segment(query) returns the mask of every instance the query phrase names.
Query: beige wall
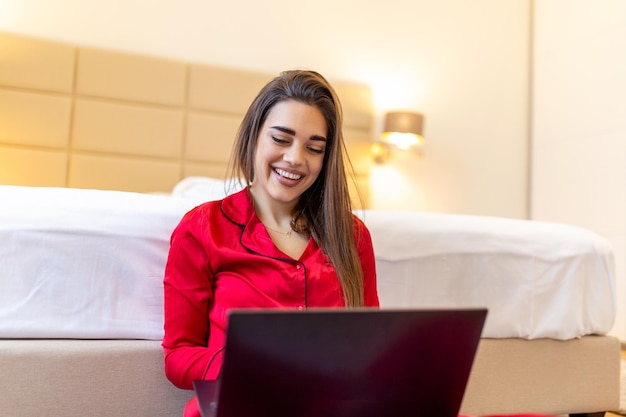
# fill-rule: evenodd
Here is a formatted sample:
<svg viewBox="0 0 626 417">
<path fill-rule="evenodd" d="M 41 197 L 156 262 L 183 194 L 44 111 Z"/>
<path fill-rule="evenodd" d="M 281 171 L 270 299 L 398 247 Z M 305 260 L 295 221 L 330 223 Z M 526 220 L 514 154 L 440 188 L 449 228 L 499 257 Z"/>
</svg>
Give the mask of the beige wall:
<svg viewBox="0 0 626 417">
<path fill-rule="evenodd" d="M 421 155 L 395 152 L 389 166 L 375 167 L 371 175 L 373 200 L 379 208 L 391 209 L 398 208 L 427 211 L 526 218 L 527 192 L 529 68 L 529 34 L 530 8 L 527 1 L 501 1 L 497 2 L 465 2 L 467 9 L 457 3 L 441 14 L 429 14 L 429 18 L 438 19 L 438 27 L 430 30 L 427 36 L 416 41 L 415 47 L 425 65 L 416 65 L 416 74 L 423 88 L 417 92 L 419 104 L 425 115 L 425 131 L 426 143 Z"/>
<path fill-rule="evenodd" d="M 0 30 L 61 40 L 75 44 L 124 50 L 184 60 L 273 73 L 286 68 L 305 67 L 317 69 L 331 79 L 363 83 L 371 85 L 377 114 L 381 117 L 385 110 L 400 108 L 421 111 L 426 115 L 425 132 L 428 141 L 422 156 L 396 153 L 388 166 L 373 171 L 372 207 L 522 217 L 527 217 L 527 137 L 529 0 L 394 0 L 379 2 L 320 0 L 304 12 L 301 3 L 288 0 L 266 2 L 235 0 L 226 2 L 187 0 L 136 1 L 114 0 L 3 0 L 0 4 Z"/>
<path fill-rule="evenodd" d="M 532 218 L 574 224 L 590 229 L 608 238 L 615 248 L 617 275 L 618 319 L 612 332 L 626 340 L 626 77 L 626 3 L 622 0 L 536 0 L 535 24 L 533 125 Z"/>
</svg>

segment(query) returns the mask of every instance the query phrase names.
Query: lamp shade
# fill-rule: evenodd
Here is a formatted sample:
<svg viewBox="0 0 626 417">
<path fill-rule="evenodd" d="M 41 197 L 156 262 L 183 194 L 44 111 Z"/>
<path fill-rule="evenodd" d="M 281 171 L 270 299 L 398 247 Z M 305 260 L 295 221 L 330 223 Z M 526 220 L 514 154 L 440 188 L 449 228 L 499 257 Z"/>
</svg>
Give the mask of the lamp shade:
<svg viewBox="0 0 626 417">
<path fill-rule="evenodd" d="M 392 144 L 401 149 L 409 149 L 410 147 L 423 144 L 424 139 L 422 135 L 423 121 L 423 115 L 419 113 L 409 112 L 390 112 L 385 114 L 384 128 L 382 136 L 382 140 L 387 143 Z"/>
</svg>

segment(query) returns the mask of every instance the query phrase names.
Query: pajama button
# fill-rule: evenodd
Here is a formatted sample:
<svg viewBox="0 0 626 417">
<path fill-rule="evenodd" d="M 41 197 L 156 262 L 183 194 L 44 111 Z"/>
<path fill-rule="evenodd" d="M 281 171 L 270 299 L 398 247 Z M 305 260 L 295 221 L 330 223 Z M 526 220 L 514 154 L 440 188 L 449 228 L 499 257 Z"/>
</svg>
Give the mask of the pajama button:
<svg viewBox="0 0 626 417">
<path fill-rule="evenodd" d="M 298 312 L 299 311 L 303 311 L 304 310 L 304 306 L 301 306 L 301 305 L 297 307 Z"/>
</svg>

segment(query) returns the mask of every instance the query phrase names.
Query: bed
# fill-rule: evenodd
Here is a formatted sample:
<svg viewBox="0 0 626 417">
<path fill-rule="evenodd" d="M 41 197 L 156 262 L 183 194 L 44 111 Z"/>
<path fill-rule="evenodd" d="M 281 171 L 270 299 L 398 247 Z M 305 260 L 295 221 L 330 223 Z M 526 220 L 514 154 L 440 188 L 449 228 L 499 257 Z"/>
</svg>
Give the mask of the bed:
<svg viewBox="0 0 626 417">
<path fill-rule="evenodd" d="M 171 230 L 186 211 L 200 202 L 224 195 L 225 168 L 235 128 L 252 95 L 272 75 L 98 49 L 0 32 L 0 115 L 5 115 L 0 124 L 0 214 L 0 386 L 0 415 L 15 416 L 178 416 L 191 393 L 174 388 L 164 377 L 160 341 L 162 334 L 162 276 Z M 462 407 L 463 414 L 480 415 L 528 412 L 551 414 L 597 414 L 619 408 L 619 340 L 607 335 L 615 316 L 613 253 L 604 239 L 588 231 L 565 225 L 488 217 L 368 210 L 369 155 L 367 151 L 372 129 L 371 96 L 366 86 L 336 83 L 346 114 L 346 140 L 357 173 L 353 191 L 357 210 L 373 234 L 382 308 L 488 306 L 489 315 Z"/>
</svg>

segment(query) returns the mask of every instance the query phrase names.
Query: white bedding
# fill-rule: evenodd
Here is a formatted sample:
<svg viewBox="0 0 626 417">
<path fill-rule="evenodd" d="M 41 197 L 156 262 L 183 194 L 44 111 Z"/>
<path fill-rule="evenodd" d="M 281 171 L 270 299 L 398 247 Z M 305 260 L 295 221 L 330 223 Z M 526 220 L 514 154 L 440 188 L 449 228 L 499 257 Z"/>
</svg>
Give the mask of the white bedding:
<svg viewBox="0 0 626 417">
<path fill-rule="evenodd" d="M 161 196 L 112 191 L 0 186 L 0 338 L 128 338 L 160 340 L 162 336 L 162 279 L 171 232 L 184 213 L 199 202 L 197 196 Z M 494 218 L 422 213 L 365 211 L 362 215 L 372 234 L 377 261 L 379 292 L 383 308 L 418 307 L 487 306 L 490 311 L 483 337 L 505 337 L 570 339 L 587 334 L 602 334 L 610 331 L 615 315 L 613 261 L 611 249 L 605 240 L 585 230 L 562 225 Z"/>
<path fill-rule="evenodd" d="M 382 307 L 488 307 L 489 314 L 482 336 L 490 338 L 549 338 L 565 340 L 592 334 L 605 334 L 611 330 L 616 313 L 613 252 L 607 240 L 587 230 L 562 224 L 500 218 L 426 213 L 368 211 L 362 215 L 371 232 L 377 261 L 379 295 Z"/>
<path fill-rule="evenodd" d="M 171 232 L 190 205 L 187 201 L 170 197 L 122 192 L 55 188 L 37 188 L 1 186 L 0 191 L 0 327 L 0 338 L 115 338 L 162 339 L 162 278 Z"/>
</svg>

